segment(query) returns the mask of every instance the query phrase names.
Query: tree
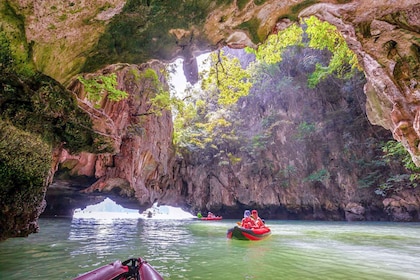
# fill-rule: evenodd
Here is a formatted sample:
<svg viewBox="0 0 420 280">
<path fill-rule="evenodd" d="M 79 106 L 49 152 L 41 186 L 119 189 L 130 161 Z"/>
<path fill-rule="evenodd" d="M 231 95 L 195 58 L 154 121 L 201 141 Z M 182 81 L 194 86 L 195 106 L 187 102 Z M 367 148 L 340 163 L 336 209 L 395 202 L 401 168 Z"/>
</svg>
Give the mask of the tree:
<svg viewBox="0 0 420 280">
<path fill-rule="evenodd" d="M 115 73 L 113 73 L 107 76 L 100 76 L 89 79 L 86 79 L 81 76 L 78 77 L 78 79 L 84 86 L 85 90 L 87 93 L 87 97 L 90 101 L 94 102 L 95 107 L 100 107 L 99 102 L 106 96 L 110 100 L 117 102 L 124 99 L 128 97 L 128 93 L 117 89 L 117 77 Z"/>
<path fill-rule="evenodd" d="M 320 50 L 327 49 L 332 53 L 332 56 L 327 67 L 317 62 L 315 71 L 310 76 L 308 80 L 308 86 L 313 89 L 318 83 L 330 75 L 335 75 L 340 78 L 350 78 L 354 73 L 354 69 L 360 69 L 356 54 L 348 48 L 347 44 L 335 26 L 328 23 L 320 21 L 317 17 L 312 16 L 302 21 L 307 27 L 305 31 L 309 38 L 309 47 Z"/>
<path fill-rule="evenodd" d="M 203 89 L 209 89 L 213 87 L 218 90 L 218 103 L 223 106 L 228 106 L 236 103 L 240 97 L 247 96 L 252 85 L 249 80 L 250 76 L 249 72 L 242 68 L 239 59 L 235 57 L 229 57 L 224 54 L 223 50 L 220 50 L 210 55 L 211 63 L 210 70 L 208 74 L 208 77 L 203 80 Z"/>
<path fill-rule="evenodd" d="M 266 41 L 255 50 L 247 48 L 247 51 L 254 52 L 258 61 L 270 64 L 275 64 L 281 62 L 283 58 L 283 54 L 286 49 L 292 46 L 307 46 L 314 49 L 322 50 L 327 49 L 332 55 L 327 67 L 321 64 L 316 64 L 315 71 L 308 77 L 308 87 L 313 88 L 321 81 L 330 75 L 334 75 L 340 78 L 349 78 L 355 73 L 354 70 L 361 69 L 358 63 L 357 57 L 348 47 L 344 39 L 335 26 L 327 22 L 323 22 L 314 16 L 302 20 L 302 25 L 294 24 L 276 34 L 270 35 Z M 310 41 L 304 43 L 303 38 L 306 33 Z"/>
<path fill-rule="evenodd" d="M 269 64 L 274 64 L 278 63 L 282 61 L 282 56 L 283 52 L 287 47 L 291 46 L 302 45 L 302 39 L 303 31 L 301 27 L 296 24 L 292 24 L 292 25 L 276 34 L 270 35 L 264 43 L 259 46 L 257 50 L 253 50 L 247 47 L 247 50 L 255 53 L 257 60 L 262 61 Z"/>
</svg>

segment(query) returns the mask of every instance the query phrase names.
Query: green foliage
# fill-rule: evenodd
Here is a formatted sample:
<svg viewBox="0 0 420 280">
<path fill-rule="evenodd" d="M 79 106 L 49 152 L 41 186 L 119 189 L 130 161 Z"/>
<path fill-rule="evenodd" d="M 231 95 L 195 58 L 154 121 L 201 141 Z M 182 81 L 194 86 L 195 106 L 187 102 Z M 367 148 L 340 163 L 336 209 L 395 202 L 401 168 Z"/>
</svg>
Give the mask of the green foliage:
<svg viewBox="0 0 420 280">
<path fill-rule="evenodd" d="M 282 54 L 285 49 L 290 46 L 302 45 L 302 40 L 303 30 L 298 24 L 294 24 L 286 29 L 281 31 L 276 34 L 270 35 L 264 44 L 260 45 L 256 51 L 254 51 L 257 59 L 266 63 L 271 64 L 279 63 L 282 59 Z M 248 48 L 247 51 L 252 51 L 252 49 Z"/>
<path fill-rule="evenodd" d="M 420 168 L 415 165 L 408 151 L 404 147 L 401 143 L 394 140 L 390 140 L 384 144 L 382 149 L 384 153 L 385 153 L 383 157 L 389 164 L 392 160 L 396 160 L 403 163 L 404 167 L 412 172 L 410 176 L 410 181 L 412 181 L 420 179 Z"/>
<path fill-rule="evenodd" d="M 329 178 L 329 174 L 327 170 L 326 169 L 323 169 L 316 171 L 312 173 L 302 181 L 307 182 L 314 182 L 318 181 L 321 182 L 328 179 Z"/>
<path fill-rule="evenodd" d="M 228 77 L 231 73 L 219 73 L 214 69 L 210 69 L 209 77 L 203 81 L 203 90 L 199 91 L 191 89 L 187 90 L 187 96 L 183 101 L 178 100 L 174 123 L 174 142 L 181 151 L 195 151 L 204 154 L 199 156 L 200 160 L 218 158 L 221 163 L 234 163 L 240 160 L 240 159 L 225 152 L 226 145 L 237 142 L 238 138 L 233 128 L 232 110 L 241 94 L 233 90 L 222 85 L 218 88 L 217 81 L 218 77 L 223 76 L 224 78 L 223 83 L 234 77 Z M 223 62 L 223 68 L 221 71 L 229 71 L 229 63 Z M 240 68 L 240 65 L 235 66 Z"/>
<path fill-rule="evenodd" d="M 150 79 L 152 81 L 153 85 L 157 86 L 159 82 L 159 78 L 158 75 L 155 70 L 151 69 L 152 68 L 148 68 L 143 72 L 141 73 L 140 77 L 146 79 Z"/>
<path fill-rule="evenodd" d="M 267 129 L 268 128 L 274 123 L 277 121 L 277 116 L 273 114 L 271 114 L 268 116 L 263 118 L 261 123 L 263 128 Z"/>
<path fill-rule="evenodd" d="M 372 169 L 374 170 L 359 181 L 359 187 L 369 187 L 376 186 L 375 193 L 384 197 L 404 189 L 418 187 L 418 181 L 420 178 L 420 168 L 413 163 L 410 155 L 400 142 L 394 140 L 390 140 L 380 146 L 383 153 L 380 159 L 365 163 L 357 164 L 363 168 Z M 384 179 L 384 167 L 391 167 L 391 172 L 387 171 Z M 401 169 L 401 161 L 405 165 Z"/>
<path fill-rule="evenodd" d="M 317 84 L 328 76 L 333 74 L 340 78 L 347 78 L 353 75 L 353 72 L 349 71 L 350 66 L 351 70 L 360 69 L 356 55 L 349 49 L 344 39 L 339 32 L 336 27 L 326 22 L 322 22 L 317 18 L 312 16 L 304 20 L 304 22 L 307 26 L 306 31 L 310 40 L 309 43 L 309 47 L 320 50 L 327 49 L 333 54 L 327 67 L 317 63 L 315 71 L 308 79 L 308 86 L 313 89 Z"/>
<path fill-rule="evenodd" d="M 392 176 L 385 181 L 387 182 L 380 184 L 380 185 L 375 191 L 376 194 L 380 195 L 385 197 L 387 194 L 391 192 L 395 192 L 402 189 L 410 178 L 410 174 L 399 174 Z"/>
<path fill-rule="evenodd" d="M 94 77 L 90 79 L 86 79 L 81 76 L 78 77 L 78 79 L 84 86 L 84 88 L 87 93 L 87 99 L 94 103 L 96 107 L 100 107 L 100 101 L 106 96 L 109 100 L 117 102 L 124 99 L 128 98 L 128 93 L 117 89 L 117 77 L 115 73 L 113 73 L 107 76 L 100 76 Z"/>
<path fill-rule="evenodd" d="M 179 100 L 176 107 L 176 115 L 174 121 L 174 135 L 173 142 L 182 149 L 197 150 L 201 150 L 211 146 L 212 141 L 216 136 L 216 131 L 219 130 L 218 125 L 227 125 L 224 119 L 220 116 L 220 112 L 210 112 L 209 107 L 210 104 L 215 104 L 215 101 L 210 99 L 212 98 L 196 92 L 195 97 L 191 97 L 183 101 Z"/>
<path fill-rule="evenodd" d="M 280 180 L 280 186 L 284 187 L 285 188 L 289 187 L 291 185 L 291 181 L 293 177 L 296 177 L 297 172 L 297 168 L 293 165 L 287 165 L 284 169 L 280 169 L 275 176 L 277 180 Z"/>
<path fill-rule="evenodd" d="M 252 85 L 249 80 L 250 76 L 249 72 L 243 69 L 238 58 L 230 58 L 224 54 L 223 49 L 218 52 L 210 54 L 211 63 L 210 70 L 207 78 L 203 79 L 203 88 L 207 90 L 216 88 L 218 92 L 218 104 L 223 106 L 226 105 L 228 106 L 236 103 L 240 97 L 247 96 Z"/>
<path fill-rule="evenodd" d="M 308 87 L 313 88 L 321 81 L 331 75 L 334 75 L 340 78 L 348 78 L 354 75 L 356 69 L 360 69 L 356 55 L 349 49 L 344 39 L 335 26 L 328 23 L 320 21 L 317 17 L 312 16 L 302 21 L 306 27 L 305 32 L 308 36 L 309 40 L 307 44 L 310 48 L 321 50 L 325 49 L 331 52 L 332 56 L 327 66 L 317 63 L 314 72 L 308 77 Z M 246 47 L 246 52 L 254 52 L 258 60 L 270 64 L 274 64 L 282 61 L 282 56 L 285 50 L 291 46 L 304 46 L 302 38 L 304 31 L 298 24 L 293 24 L 284 30 L 269 36 L 267 40 L 255 50 Z M 310 3 L 314 1 L 305 1 Z M 306 5 L 304 2 L 302 5 Z"/>
<path fill-rule="evenodd" d="M 171 110 L 171 107 L 173 103 L 173 99 L 172 101 L 169 91 L 160 90 L 154 97 L 150 99 L 151 105 L 152 103 L 153 113 L 154 113 L 160 116 L 163 109 L 164 110 Z"/>
<path fill-rule="evenodd" d="M 377 183 L 381 178 L 383 176 L 379 170 L 377 170 L 370 172 L 370 173 L 363 177 L 358 180 L 358 187 L 361 188 L 369 188 L 376 185 Z"/>
<path fill-rule="evenodd" d="M 302 140 L 307 138 L 313 133 L 316 131 L 316 127 L 314 123 L 308 123 L 304 121 L 305 122 L 301 122 L 298 127 L 298 131 L 296 135 L 296 137 L 298 140 Z"/>
<path fill-rule="evenodd" d="M 147 86 L 146 86 L 148 93 L 150 96 L 149 100 L 152 107 L 148 110 L 148 114 L 152 113 L 157 115 L 161 116 L 163 110 L 171 110 L 171 106 L 178 106 L 177 104 L 178 100 L 175 98 L 171 98 L 169 91 L 163 89 L 163 85 L 160 83 L 158 75 L 155 70 L 149 68 L 141 73 L 140 77 Z"/>
<path fill-rule="evenodd" d="M 266 136 L 267 135 L 256 134 L 252 139 L 252 143 L 254 151 L 255 150 L 261 150 L 265 149 L 267 144 L 268 140 Z"/>
<path fill-rule="evenodd" d="M 0 35 L 2 43 L 0 52 L 4 55 L 6 51 L 11 59 L 7 71 L 17 73 L 20 75 L 28 77 L 35 74 L 35 67 L 32 60 L 32 54 L 31 43 L 28 42 L 25 31 L 25 19 L 23 15 L 17 14 L 13 5 L 7 1 L 3 1 L 0 5 Z M 9 46 L 4 50 L 5 43 Z"/>
<path fill-rule="evenodd" d="M 4 233 L 9 232 L 16 236 L 26 236 L 33 231 L 30 227 L 19 227 L 22 221 L 35 221 L 38 216 L 37 210 L 42 203 L 44 198 L 52 165 L 52 151 L 51 146 L 45 143 L 39 135 L 24 131 L 0 119 L 0 222 L 1 226 L 0 233 L 0 239 L 4 238 Z"/>
<path fill-rule="evenodd" d="M 0 31 L 0 71 L 10 71 L 12 66 L 13 61 L 12 54 L 10 47 L 10 43 L 5 33 L 6 32 Z"/>
<path fill-rule="evenodd" d="M 232 153 L 228 153 L 227 155 L 229 159 L 231 164 L 235 164 L 241 162 L 242 159 L 239 157 L 234 156 Z"/>
<path fill-rule="evenodd" d="M 27 62 L 27 57 L 21 57 L 24 56 L 19 54 L 15 51 L 16 47 L 15 45 L 13 49 L 13 45 L 6 32 L 1 30 L 1 25 L 0 28 L 0 71 L 5 72 L 11 73 L 15 72 L 25 76 L 31 76 L 35 74 L 33 68 L 32 62 Z"/>
</svg>

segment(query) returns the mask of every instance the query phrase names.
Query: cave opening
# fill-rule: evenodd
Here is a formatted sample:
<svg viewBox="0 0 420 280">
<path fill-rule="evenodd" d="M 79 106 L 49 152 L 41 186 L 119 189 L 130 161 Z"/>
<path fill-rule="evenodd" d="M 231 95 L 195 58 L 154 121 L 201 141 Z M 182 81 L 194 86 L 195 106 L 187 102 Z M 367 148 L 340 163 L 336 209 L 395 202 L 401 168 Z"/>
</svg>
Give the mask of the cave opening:
<svg viewBox="0 0 420 280">
<path fill-rule="evenodd" d="M 166 206 L 162 205 L 160 206 L 156 203 L 151 207 L 143 211 L 123 207 L 107 196 L 103 201 L 96 204 L 89 205 L 84 208 L 78 208 L 74 210 L 73 219 L 90 219 L 103 220 L 126 219 L 192 219 L 194 216 L 178 207 Z"/>
<path fill-rule="evenodd" d="M 284 37 L 281 33 L 271 36 L 257 51 L 252 49 L 235 49 L 226 47 L 211 53 L 206 53 L 197 57 L 198 82 L 192 83 L 188 82 L 183 59 L 179 58 L 167 66 L 169 74 L 169 89 L 172 96 L 179 98 L 172 108 L 172 113 L 174 132 L 173 141 L 182 156 L 192 152 L 193 156 L 188 164 L 193 165 L 200 163 L 208 164 L 217 158 L 218 166 L 233 165 L 238 163 L 245 157 L 238 152 L 247 152 L 250 156 L 260 153 L 262 147 L 274 139 L 273 130 L 289 113 L 304 105 L 304 98 L 295 93 L 296 88 L 314 88 L 331 74 L 352 72 L 353 52 L 337 65 L 329 63 L 337 52 L 334 47 L 344 45 L 343 39 L 336 33 L 330 38 L 321 38 L 327 43 L 309 47 L 301 43 L 308 39 L 303 35 L 304 29 L 298 26 L 292 26 L 283 33 L 294 40 L 283 42 Z M 312 112 L 308 107 L 308 113 L 296 120 L 300 130 L 313 127 L 317 119 L 311 118 Z M 341 100 L 335 90 L 334 96 L 326 91 L 324 95 L 319 97 L 323 103 L 330 102 L 339 108 Z M 130 208 L 138 209 L 138 203 L 133 196 L 121 205 L 130 204 Z M 192 211 L 210 211 L 215 209 L 200 209 L 196 204 Z M 121 192 L 117 182 L 114 189 L 117 197 Z M 312 37 L 323 33 L 319 30 L 312 30 Z M 158 199 L 159 204 L 171 202 Z M 348 54 L 347 47 L 340 52 Z M 176 107 L 179 103 L 183 104 L 181 108 Z M 278 106 L 277 110 L 272 109 L 274 105 Z M 247 125 L 251 123 L 255 123 L 251 127 Z M 298 134 L 302 138 L 308 136 Z M 312 26 L 318 26 L 316 21 Z M 274 49 L 268 48 L 275 45 Z M 305 31 L 309 30 L 307 25 Z M 146 207 L 150 206 L 153 200 Z"/>
</svg>

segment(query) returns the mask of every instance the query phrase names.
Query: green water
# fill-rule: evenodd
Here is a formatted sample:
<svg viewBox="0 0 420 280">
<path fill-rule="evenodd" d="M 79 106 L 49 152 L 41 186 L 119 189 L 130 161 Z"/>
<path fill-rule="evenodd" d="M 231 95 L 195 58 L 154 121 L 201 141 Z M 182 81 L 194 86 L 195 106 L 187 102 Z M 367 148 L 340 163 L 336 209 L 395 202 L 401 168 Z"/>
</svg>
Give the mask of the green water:
<svg viewBox="0 0 420 280">
<path fill-rule="evenodd" d="M 274 233 L 266 240 L 253 242 L 230 240 L 226 239 L 226 230 L 237 222 L 233 220 L 213 221 L 141 220 L 84 220 L 40 219 L 41 232 L 26 238 L 10 239 L 0 243 L 0 279 L 71 279 L 82 273 L 119 259 L 123 261 L 131 257 L 143 257 L 157 269 L 165 279 L 236 279 L 379 279 L 420 279 L 420 223 L 367 223 L 266 221 Z"/>
</svg>

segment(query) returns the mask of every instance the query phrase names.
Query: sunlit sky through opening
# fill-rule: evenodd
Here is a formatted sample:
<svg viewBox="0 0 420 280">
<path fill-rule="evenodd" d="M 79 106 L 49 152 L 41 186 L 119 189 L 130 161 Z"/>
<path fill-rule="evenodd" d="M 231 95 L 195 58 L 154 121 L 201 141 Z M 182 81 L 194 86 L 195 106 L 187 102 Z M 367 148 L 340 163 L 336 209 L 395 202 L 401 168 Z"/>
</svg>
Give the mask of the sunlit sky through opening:
<svg viewBox="0 0 420 280">
<path fill-rule="evenodd" d="M 186 89 L 192 86 L 189 82 L 187 82 L 186 78 L 183 71 L 183 58 L 179 58 L 169 65 L 176 71 L 170 75 L 170 84 L 174 87 L 171 93 L 175 94 L 179 97 L 183 97 Z M 197 61 L 198 69 L 199 73 L 209 68 L 209 64 L 207 59 L 211 53 L 206 53 L 196 57 Z M 200 86 L 200 81 L 195 85 L 196 86 Z"/>
</svg>

